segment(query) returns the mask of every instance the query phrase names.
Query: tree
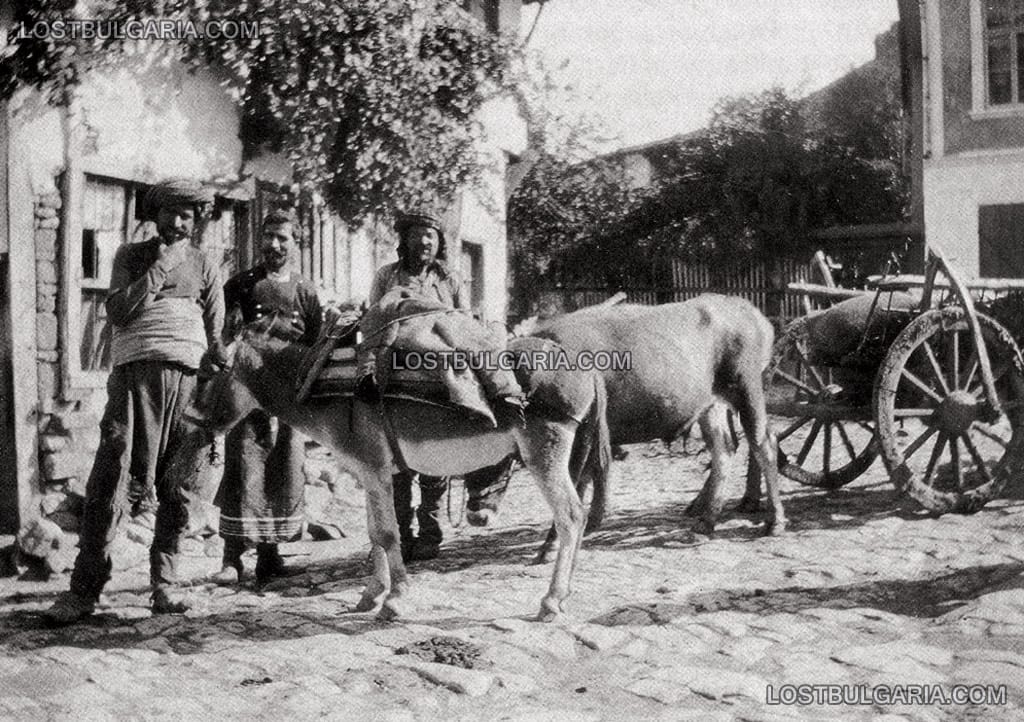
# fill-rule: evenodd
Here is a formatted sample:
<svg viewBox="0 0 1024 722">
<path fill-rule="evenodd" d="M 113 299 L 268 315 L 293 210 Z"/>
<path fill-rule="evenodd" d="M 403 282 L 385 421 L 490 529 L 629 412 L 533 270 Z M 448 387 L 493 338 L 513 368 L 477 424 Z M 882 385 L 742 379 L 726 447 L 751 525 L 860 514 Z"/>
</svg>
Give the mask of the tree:
<svg viewBox="0 0 1024 722">
<path fill-rule="evenodd" d="M 118 23 L 134 18 L 164 18 L 201 24 L 209 21 L 258 22 L 262 30 L 257 38 L 225 39 L 186 34 L 161 46 L 194 68 L 213 66 L 228 70 L 241 100 L 242 138 L 247 156 L 268 150 L 284 152 L 293 164 L 296 180 L 303 191 L 320 193 L 343 220 L 353 223 L 401 204 L 446 198 L 477 178 L 481 168 L 476 150 L 482 131 L 473 117 L 486 100 L 514 84 L 511 42 L 494 36 L 450 0 L 115 0 L 91 10 L 96 17 Z M 136 43 L 109 35 L 91 40 L 47 37 L 15 40 L 0 70 L 0 93 L 7 98 L 21 85 L 32 85 L 46 92 L 53 103 L 63 104 L 85 73 L 113 64 Z M 15 20 L 30 27 L 37 21 L 70 17 L 73 0 L 44 0 L 31 4 L 20 3 Z"/>
<path fill-rule="evenodd" d="M 522 175 L 510 197 L 508 212 L 511 268 L 514 280 L 512 304 L 525 314 L 533 300 L 535 280 L 543 278 L 551 285 L 563 282 L 618 286 L 639 271 L 630 261 L 641 256 L 630 253 L 620 245 L 626 239 L 615 232 L 617 222 L 628 215 L 645 192 L 631 184 L 622 165 L 616 159 L 599 157 L 597 150 L 607 139 L 601 119 L 580 113 L 578 91 L 571 85 L 557 83 L 553 72 L 536 56 L 526 68 L 526 81 L 520 84 L 520 102 L 529 127 L 530 168 Z M 614 264 L 606 261 L 612 256 L 618 258 Z"/>
</svg>

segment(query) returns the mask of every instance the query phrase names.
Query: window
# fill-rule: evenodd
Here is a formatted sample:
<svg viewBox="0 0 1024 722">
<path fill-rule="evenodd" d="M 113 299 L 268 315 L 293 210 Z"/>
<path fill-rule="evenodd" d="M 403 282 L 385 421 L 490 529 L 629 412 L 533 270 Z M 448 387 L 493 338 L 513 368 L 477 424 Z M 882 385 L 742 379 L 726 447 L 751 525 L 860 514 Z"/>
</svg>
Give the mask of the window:
<svg viewBox="0 0 1024 722">
<path fill-rule="evenodd" d="M 1024 204 L 1008 204 L 1004 205 L 988 205 L 979 207 L 979 273 L 980 277 L 999 278 L 1024 278 Z"/>
<path fill-rule="evenodd" d="M 107 319 L 105 301 L 109 291 L 114 256 L 121 245 L 145 240 L 156 236 L 155 224 L 142 218 L 142 200 L 150 185 L 69 170 L 66 180 L 65 202 L 69 211 L 65 230 L 66 246 L 63 251 L 60 302 L 63 391 L 66 398 L 76 398 L 79 392 L 104 386 L 111 365 L 110 344 L 112 330 Z M 251 248 L 248 224 L 248 204 L 217 197 L 213 215 L 204 232 L 204 247 L 221 265 L 221 272 L 226 276 L 238 268 L 237 248 Z"/>
<path fill-rule="evenodd" d="M 109 289 L 113 259 L 119 246 L 126 242 L 142 240 L 156 232 L 151 223 L 147 229 L 140 217 L 141 198 L 147 187 L 137 184 L 130 184 L 93 176 L 86 176 L 81 195 L 81 237 L 78 251 L 79 311 L 78 365 L 83 372 L 110 370 L 110 332 L 105 309 L 105 299 Z M 69 349 L 75 348 L 75 344 L 69 344 Z"/>
<path fill-rule="evenodd" d="M 1024 103 L 1024 0 L 984 0 L 984 40 L 987 106 L 998 106 Z"/>
</svg>

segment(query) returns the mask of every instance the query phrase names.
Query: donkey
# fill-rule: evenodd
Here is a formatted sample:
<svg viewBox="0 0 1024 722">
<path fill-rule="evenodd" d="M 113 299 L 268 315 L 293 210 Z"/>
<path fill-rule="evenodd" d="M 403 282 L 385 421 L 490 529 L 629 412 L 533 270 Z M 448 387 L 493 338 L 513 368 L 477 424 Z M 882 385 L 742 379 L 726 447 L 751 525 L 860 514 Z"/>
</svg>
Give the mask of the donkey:
<svg viewBox="0 0 1024 722">
<path fill-rule="evenodd" d="M 378 618 L 390 620 L 400 616 L 409 584 L 401 557 L 391 478 L 402 463 L 425 474 L 440 476 L 461 475 L 517 452 L 540 487 L 554 517 L 559 536 L 564 539 L 557 556 L 549 589 L 543 598 L 538 619 L 552 621 L 563 611 L 585 522 L 583 509 L 569 469 L 583 469 L 602 485 L 610 463 L 610 447 L 606 417 L 606 392 L 600 375 L 583 371 L 532 369 L 518 362 L 515 375 L 531 399 L 523 422 L 514 412 L 499 413 L 497 429 L 448 407 L 401 398 L 384 398 L 379 406 L 344 396 L 296 403 L 294 389 L 295 372 L 308 349 L 249 330 L 229 347 L 229 365 L 206 383 L 189 410 L 191 419 L 216 431 L 226 431 L 258 406 L 335 451 L 340 465 L 359 479 L 365 489 L 373 571 L 355 611 L 369 611 L 381 605 Z M 546 343 L 535 339 L 521 339 L 508 347 L 521 358 L 529 357 Z"/>
<path fill-rule="evenodd" d="M 628 365 L 602 370 L 608 394 L 608 421 L 612 445 L 635 443 L 659 438 L 671 443 L 697 423 L 712 456 L 709 481 L 687 512 L 699 517 L 694 530 L 710 534 L 722 509 L 725 480 L 733 444 L 726 411 L 731 405 L 738 413 L 751 450 L 746 493 L 740 507 L 753 511 L 760 507 L 760 470 L 764 475 L 770 503 L 765 533 L 779 536 L 787 526 L 778 487 L 776 442 L 768 427 L 762 376 L 771 359 L 774 333 L 771 325 L 759 310 L 744 299 L 708 293 L 686 302 L 649 306 L 627 304 L 587 308 L 557 318 L 535 332 L 536 336 L 557 342 L 571 354 L 586 350 L 628 353 Z M 469 489 L 476 511 L 468 512 L 469 523 L 487 525 L 501 495 L 490 489 L 486 505 L 472 497 L 476 490 Z M 604 511 L 606 490 L 595 480 L 588 530 L 596 528 Z M 550 533 L 537 558 L 542 561 L 555 535 Z"/>
</svg>

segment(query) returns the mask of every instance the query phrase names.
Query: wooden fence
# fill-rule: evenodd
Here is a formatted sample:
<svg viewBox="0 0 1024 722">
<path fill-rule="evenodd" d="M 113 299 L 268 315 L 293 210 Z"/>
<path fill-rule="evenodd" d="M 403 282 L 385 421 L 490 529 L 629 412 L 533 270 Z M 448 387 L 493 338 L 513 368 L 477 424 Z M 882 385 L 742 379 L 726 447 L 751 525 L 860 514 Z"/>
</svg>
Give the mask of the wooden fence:
<svg viewBox="0 0 1024 722">
<path fill-rule="evenodd" d="M 767 262 L 762 260 L 729 267 L 720 267 L 674 260 L 671 267 L 671 284 L 663 287 L 639 287 L 616 289 L 589 287 L 578 287 L 543 290 L 540 294 L 541 308 L 554 307 L 567 312 L 602 302 L 619 290 L 627 294 L 627 302 L 651 305 L 686 300 L 704 293 L 719 293 L 747 298 L 778 326 L 804 314 L 800 296 L 786 292 L 787 283 L 796 282 L 820 282 L 809 260 L 785 258 Z"/>
</svg>

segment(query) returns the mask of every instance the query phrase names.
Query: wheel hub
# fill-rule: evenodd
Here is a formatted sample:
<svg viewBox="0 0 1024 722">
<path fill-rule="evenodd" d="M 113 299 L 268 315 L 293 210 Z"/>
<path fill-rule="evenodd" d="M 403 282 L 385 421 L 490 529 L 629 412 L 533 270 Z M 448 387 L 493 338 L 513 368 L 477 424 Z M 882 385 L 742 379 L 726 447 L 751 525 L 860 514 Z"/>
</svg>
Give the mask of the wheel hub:
<svg viewBox="0 0 1024 722">
<path fill-rule="evenodd" d="M 825 385 L 819 392 L 817 396 L 817 401 L 820 403 L 833 403 L 837 401 L 843 393 L 844 390 L 842 386 L 833 383 Z"/>
<path fill-rule="evenodd" d="M 934 418 L 937 426 L 947 433 L 956 434 L 961 434 L 967 431 L 973 422 L 980 418 L 980 406 L 976 398 L 965 390 L 959 390 L 951 393 L 941 402 L 935 413 Z"/>
</svg>

